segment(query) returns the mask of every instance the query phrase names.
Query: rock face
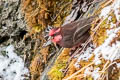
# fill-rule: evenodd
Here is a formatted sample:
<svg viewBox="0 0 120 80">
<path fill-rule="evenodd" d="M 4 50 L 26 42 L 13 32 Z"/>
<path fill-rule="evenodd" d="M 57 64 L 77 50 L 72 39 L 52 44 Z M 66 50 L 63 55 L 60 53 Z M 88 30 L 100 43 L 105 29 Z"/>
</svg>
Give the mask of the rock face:
<svg viewBox="0 0 120 80">
<path fill-rule="evenodd" d="M 24 46 L 25 48 L 24 43 L 25 45 L 24 41 L 22 44 L 22 40 L 25 34 L 27 33 L 26 28 L 26 24 L 24 20 L 24 17 L 21 13 L 20 5 L 21 1 L 21 0 L 0 0 L 0 49 L 2 49 L 2 47 L 9 46 L 7 45 L 13 44 L 16 49 L 14 50 L 17 54 L 18 52 L 20 56 L 23 52 L 22 53 Z M 12 64 L 11 62 L 10 65 L 8 66 L 9 68 Z M 13 56 L 15 55 L 12 55 L 12 52 L 11 55 Z M 20 65 L 25 66 L 21 64 L 20 64 Z M 13 69 L 17 70 L 16 68 Z M 6 74 L 4 73 L 3 73 L 4 75 Z M 0 54 L 1 56 L 1 52 Z M 24 65 L 26 66 L 26 64 Z M 17 49 L 19 50 L 16 50 Z M 7 64 L 6 65 L 7 67 Z"/>
<path fill-rule="evenodd" d="M 19 42 L 19 39 L 22 38 L 23 38 L 24 34 L 28 32 L 25 30 L 25 21 L 23 20 L 23 16 L 21 15 L 20 6 L 20 0 L 11 0 L 3 1 L 1 0 L 0 3 L 0 41 L 1 39 L 0 44 L 4 44 L 2 43 L 8 41 L 7 43 L 3 43 L 6 45 L 10 43 L 15 43 L 12 41 L 16 41 Z"/>
<path fill-rule="evenodd" d="M 25 66 L 29 67 L 31 63 L 32 57 L 36 54 L 39 54 L 39 56 L 37 55 L 37 58 L 33 59 L 33 67 L 36 67 L 30 71 L 32 71 L 34 72 L 34 69 L 36 72 L 34 73 L 33 73 L 33 77 L 31 73 L 31 75 L 29 75 L 34 78 L 30 80 L 48 80 L 49 76 L 47 76 L 48 72 L 54 65 L 56 58 L 60 55 L 63 50 L 61 49 L 58 51 L 55 50 L 54 47 L 49 49 L 51 49 L 51 54 L 42 54 L 42 52 L 40 52 L 41 48 L 40 43 L 41 45 L 42 39 L 40 42 L 39 35 L 38 38 L 33 38 L 33 37 L 37 37 L 36 35 L 32 34 L 32 38 L 31 36 L 28 35 L 25 40 L 23 40 L 25 35 L 27 35 L 28 32 L 29 34 L 29 30 L 27 30 L 26 26 L 26 22 L 24 20 L 24 16 L 22 15 L 21 8 L 21 1 L 23 0 L 0 0 L 0 49 L 2 45 L 3 46 L 8 46 L 9 44 L 13 44 L 17 52 L 15 53 L 19 53 L 20 56 L 24 54 L 24 56 Z M 66 19 L 65 24 L 69 22 L 71 22 L 80 18 L 88 11 L 88 12 L 92 12 L 96 7 L 97 4 L 96 4 L 90 7 L 94 8 L 93 9 L 89 9 L 89 8 L 92 3 L 90 2 L 94 1 L 98 1 L 96 0 L 89 0 L 86 2 L 87 0 L 73 0 L 73 6 L 71 12 L 71 13 Z M 45 57 L 46 58 L 44 59 L 49 60 L 45 62 L 43 58 L 44 55 Z M 36 76 L 37 71 L 38 68 L 39 73 L 39 75 Z M 60 73 L 62 69 L 61 68 L 56 70 L 58 70 Z M 59 75 L 54 74 L 57 75 L 54 77 L 58 77 Z M 37 67 L 34 65 L 38 65 L 39 66 Z M 39 33 L 37 33 L 37 35 L 41 34 Z M 35 54 L 31 54 L 34 53 L 36 53 Z M 40 64 L 41 67 L 39 67 Z M 36 50 L 38 51 L 33 51 Z M 68 72 L 68 74 L 67 77 L 69 74 Z M 86 16 L 88 16 L 87 14 Z M 37 45 L 37 49 L 36 47 Z M 53 49 L 53 53 L 52 51 Z M 61 76 L 60 78 L 62 78 Z M 59 9 L 58 10 L 59 12 Z M 55 53 L 57 54 L 54 54 Z M 35 74 L 35 77 L 34 75 Z"/>
<path fill-rule="evenodd" d="M 35 41 L 31 40 L 31 38 L 27 38 L 27 40 L 23 41 L 24 35 L 28 33 L 26 28 L 26 24 L 24 20 L 24 16 L 22 14 L 20 4 L 21 4 L 21 0 L 0 0 L 0 47 L 4 46 L 8 46 L 10 44 L 14 45 L 16 52 L 20 54 L 17 55 L 22 55 L 22 54 L 27 52 L 28 53 L 30 53 L 31 45 L 32 43 L 33 45 Z M 30 63 L 27 63 L 27 66 L 29 66 L 28 64 Z M 26 55 L 28 54 L 24 54 Z"/>
<path fill-rule="evenodd" d="M 31 46 L 30 45 L 32 44 L 28 44 L 30 40 L 30 43 L 32 42 L 35 43 L 30 39 L 32 38 L 30 38 L 25 41 L 23 41 L 23 38 L 25 34 L 27 34 L 26 24 L 24 20 L 24 16 L 22 14 L 20 4 L 21 4 L 21 0 L 1 0 L 0 3 L 0 46 L 6 46 L 10 44 L 13 44 L 17 50 L 18 52 L 23 53 L 26 51 L 31 49 Z"/>
</svg>

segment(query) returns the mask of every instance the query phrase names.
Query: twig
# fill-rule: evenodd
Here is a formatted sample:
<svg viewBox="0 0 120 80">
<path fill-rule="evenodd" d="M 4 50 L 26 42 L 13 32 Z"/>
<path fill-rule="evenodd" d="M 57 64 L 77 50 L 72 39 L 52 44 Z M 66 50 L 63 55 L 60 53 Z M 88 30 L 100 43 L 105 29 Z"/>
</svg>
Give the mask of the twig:
<svg viewBox="0 0 120 80">
<path fill-rule="evenodd" d="M 65 79 L 62 80 L 68 80 L 72 78 L 76 75 L 82 71 L 86 68 L 95 63 L 96 62 L 93 62 L 89 64 L 79 70 L 73 74 L 69 77 Z"/>
</svg>

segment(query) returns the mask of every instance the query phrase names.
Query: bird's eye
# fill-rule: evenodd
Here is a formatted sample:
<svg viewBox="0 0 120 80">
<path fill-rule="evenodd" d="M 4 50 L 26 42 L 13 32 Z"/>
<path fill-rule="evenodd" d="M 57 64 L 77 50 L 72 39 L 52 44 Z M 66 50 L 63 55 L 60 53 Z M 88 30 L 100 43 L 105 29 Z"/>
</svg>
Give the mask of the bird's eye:
<svg viewBox="0 0 120 80">
<path fill-rule="evenodd" d="M 57 32 L 53 34 L 53 38 L 54 37 L 58 35 L 60 34 Z"/>
<path fill-rule="evenodd" d="M 58 35 L 56 34 L 56 33 L 52 35 L 54 36 Z"/>
</svg>

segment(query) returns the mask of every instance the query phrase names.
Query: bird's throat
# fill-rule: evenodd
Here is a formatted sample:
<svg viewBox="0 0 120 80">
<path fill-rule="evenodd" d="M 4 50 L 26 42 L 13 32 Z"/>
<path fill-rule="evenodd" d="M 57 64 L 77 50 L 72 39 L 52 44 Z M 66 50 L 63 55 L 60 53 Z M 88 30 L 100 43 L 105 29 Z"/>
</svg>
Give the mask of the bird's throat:
<svg viewBox="0 0 120 80">
<path fill-rule="evenodd" d="M 60 35 L 58 35 L 56 36 L 51 40 L 55 43 L 57 43 L 62 40 L 62 36 Z"/>
</svg>

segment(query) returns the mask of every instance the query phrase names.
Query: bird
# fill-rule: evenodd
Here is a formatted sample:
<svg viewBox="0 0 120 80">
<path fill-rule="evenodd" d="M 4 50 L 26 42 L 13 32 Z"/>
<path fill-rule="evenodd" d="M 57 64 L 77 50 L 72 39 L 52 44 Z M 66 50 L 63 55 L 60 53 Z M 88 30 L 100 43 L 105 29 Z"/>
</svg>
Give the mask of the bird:
<svg viewBox="0 0 120 80">
<path fill-rule="evenodd" d="M 89 37 L 90 36 L 89 31 L 91 27 L 91 24 L 94 19 L 97 15 L 93 16 L 91 16 L 86 18 L 82 18 L 72 22 L 64 25 L 60 27 L 54 28 L 49 31 L 49 36 L 51 37 L 51 41 L 56 44 L 60 45 L 62 47 L 67 48 L 71 48 L 79 46 L 86 41 Z"/>
</svg>

